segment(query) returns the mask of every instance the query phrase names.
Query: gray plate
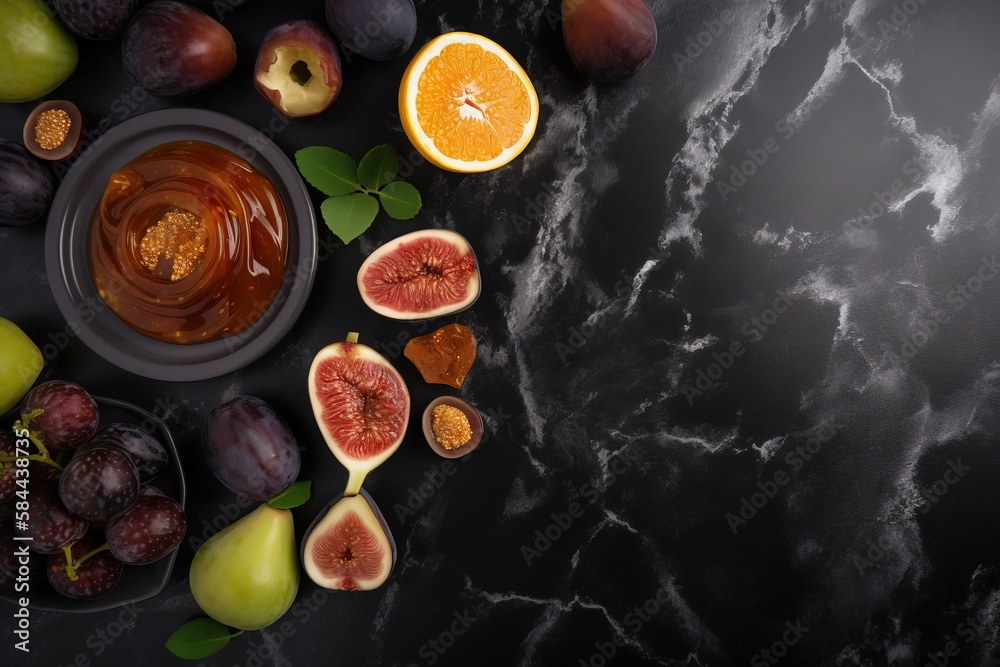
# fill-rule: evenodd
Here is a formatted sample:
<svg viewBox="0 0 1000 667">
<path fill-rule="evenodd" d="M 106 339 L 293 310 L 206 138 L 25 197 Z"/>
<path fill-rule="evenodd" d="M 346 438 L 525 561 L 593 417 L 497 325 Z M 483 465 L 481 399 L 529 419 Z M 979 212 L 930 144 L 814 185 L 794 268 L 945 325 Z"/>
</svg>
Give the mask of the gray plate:
<svg viewBox="0 0 1000 667">
<path fill-rule="evenodd" d="M 154 597 L 162 591 L 169 582 L 178 551 L 177 548 L 159 560 L 143 566 L 125 566 L 120 580 L 113 590 L 106 595 L 92 600 L 77 600 L 65 597 L 51 589 L 45 580 L 32 586 L 30 592 L 17 595 L 1 595 L 0 599 L 16 605 L 19 595 L 25 595 L 30 599 L 30 609 L 74 613 L 83 613 L 103 611 Z M 156 416 L 141 408 L 123 401 L 95 396 L 100 410 L 100 428 L 119 421 L 138 425 L 153 435 L 166 449 L 169 459 L 168 466 L 149 483 L 176 500 L 184 507 L 186 498 L 186 484 L 176 445 L 166 424 Z M 44 563 L 46 556 L 36 555 Z"/>
<path fill-rule="evenodd" d="M 219 113 L 196 109 L 167 109 L 144 114 L 119 125 L 92 143 L 67 174 L 54 199 L 46 228 L 46 265 L 53 294 L 61 312 L 87 346 L 113 364 L 138 375 L 166 381 L 194 381 L 220 376 L 244 367 L 266 353 L 288 333 L 304 308 L 316 273 L 317 236 L 315 216 L 307 189 L 294 165 L 280 149 L 248 125 Z M 241 156 L 272 181 L 281 199 L 289 222 L 288 267 L 283 287 L 274 302 L 255 324 L 241 334 L 213 342 L 183 345 L 150 339 L 127 326 L 100 299 L 90 276 L 86 252 L 89 223 L 111 175 L 152 147 L 179 140 L 197 140 L 214 144 Z"/>
</svg>

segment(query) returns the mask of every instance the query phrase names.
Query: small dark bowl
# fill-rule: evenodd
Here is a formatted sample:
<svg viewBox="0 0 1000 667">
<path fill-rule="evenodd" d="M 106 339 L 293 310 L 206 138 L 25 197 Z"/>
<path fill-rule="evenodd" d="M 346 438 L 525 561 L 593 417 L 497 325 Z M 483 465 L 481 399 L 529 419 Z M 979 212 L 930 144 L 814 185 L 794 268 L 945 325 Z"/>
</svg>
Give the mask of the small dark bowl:
<svg viewBox="0 0 1000 667">
<path fill-rule="evenodd" d="M 461 399 L 449 396 L 442 396 L 432 401 L 424 411 L 422 419 L 422 429 L 428 444 L 435 453 L 445 458 L 452 459 L 460 458 L 474 451 L 479 445 L 482 439 L 483 431 L 483 421 L 477 410 Z M 453 406 L 463 411 L 469 421 L 472 431 L 472 437 L 469 442 L 455 449 L 448 450 L 438 443 L 431 428 L 432 414 L 435 407 L 442 404 Z"/>
<path fill-rule="evenodd" d="M 178 548 L 162 558 L 147 565 L 139 566 L 125 565 L 120 581 L 110 593 L 92 600 L 77 600 L 66 597 L 52 590 L 44 580 L 33 586 L 29 592 L 0 596 L 4 600 L 17 606 L 19 596 L 27 596 L 30 601 L 29 608 L 33 610 L 78 613 L 100 612 L 154 597 L 166 587 L 172 573 Z M 100 409 L 100 426 L 118 422 L 130 422 L 150 429 L 152 433 L 164 446 L 170 458 L 169 465 L 150 483 L 184 506 L 186 498 L 186 485 L 176 446 L 168 428 L 162 420 L 145 410 L 129 403 L 111 398 L 95 397 Z"/>
<path fill-rule="evenodd" d="M 23 131 L 23 143 L 27 150 L 35 156 L 45 160 L 54 161 L 65 159 L 75 151 L 79 143 L 83 128 L 83 117 L 79 109 L 74 103 L 64 100 L 51 100 L 42 103 L 33 110 L 25 123 Z M 64 109 L 71 118 L 71 125 L 65 141 L 54 149 L 45 149 L 35 140 L 35 127 L 37 118 L 42 113 L 52 109 Z"/>
</svg>

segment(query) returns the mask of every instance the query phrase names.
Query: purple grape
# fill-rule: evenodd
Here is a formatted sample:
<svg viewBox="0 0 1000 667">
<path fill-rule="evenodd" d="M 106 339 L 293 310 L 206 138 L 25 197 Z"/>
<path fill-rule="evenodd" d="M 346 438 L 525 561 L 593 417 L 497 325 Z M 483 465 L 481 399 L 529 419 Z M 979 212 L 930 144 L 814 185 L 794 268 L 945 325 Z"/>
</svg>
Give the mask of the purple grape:
<svg viewBox="0 0 1000 667">
<path fill-rule="evenodd" d="M 165 496 L 142 492 L 137 502 L 127 511 L 109 522 L 105 531 L 112 555 L 126 564 L 141 565 L 153 562 L 165 556 L 180 545 L 186 532 L 186 523 L 183 509 L 176 501 Z"/>
<path fill-rule="evenodd" d="M 71 513 L 62 505 L 59 495 L 59 484 L 55 481 L 43 481 L 30 484 L 29 505 L 27 520 L 23 524 L 19 521 L 15 521 L 15 533 L 19 536 L 32 538 L 29 545 L 32 550 L 44 554 L 57 553 L 64 547 L 77 541 L 86 534 L 88 526 L 87 521 Z"/>
<path fill-rule="evenodd" d="M 127 453 L 116 447 L 94 447 L 77 453 L 66 467 L 59 481 L 59 495 L 65 506 L 73 513 L 90 521 L 103 522 L 125 511 L 135 503 L 139 495 L 139 477 L 135 465 Z"/>
<path fill-rule="evenodd" d="M 58 592 L 68 597 L 79 599 L 93 599 L 109 593 L 119 581 L 124 565 L 105 550 L 92 556 L 81 564 L 75 566 L 76 581 L 72 579 L 67 569 L 65 553 L 49 555 L 47 565 L 47 575 L 50 585 Z M 98 534 L 90 534 L 74 544 L 70 550 L 75 563 L 79 558 L 100 547 L 104 542 Z"/>
<path fill-rule="evenodd" d="M 50 381 L 36 386 L 23 399 L 21 409 L 23 422 L 37 409 L 43 411 L 36 417 L 30 418 L 30 423 L 26 427 L 34 431 L 41 431 L 44 445 L 51 450 L 67 450 L 81 445 L 96 432 L 99 420 L 99 410 L 96 402 L 87 391 L 75 383 L 63 381 Z"/>
<path fill-rule="evenodd" d="M 114 423 L 100 429 L 94 437 L 81 447 L 79 451 L 98 446 L 108 446 L 119 447 L 129 455 L 136 467 L 141 483 L 145 483 L 155 478 L 168 464 L 168 453 L 161 443 L 153 436 L 138 426 L 126 423 Z"/>
</svg>

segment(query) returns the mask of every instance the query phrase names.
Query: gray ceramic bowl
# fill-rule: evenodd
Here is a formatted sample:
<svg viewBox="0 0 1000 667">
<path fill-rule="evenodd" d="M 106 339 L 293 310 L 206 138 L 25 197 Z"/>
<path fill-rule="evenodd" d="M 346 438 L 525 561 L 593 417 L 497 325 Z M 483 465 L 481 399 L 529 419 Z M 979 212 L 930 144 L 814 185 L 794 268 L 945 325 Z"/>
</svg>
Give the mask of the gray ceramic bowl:
<svg viewBox="0 0 1000 667">
<path fill-rule="evenodd" d="M 103 611 L 154 597 L 164 589 L 169 581 L 177 554 L 177 549 L 158 561 L 142 566 L 125 566 L 120 581 L 109 594 L 93 600 L 77 600 L 65 597 L 51 589 L 46 581 L 33 585 L 29 593 L 25 594 L 30 600 L 29 608 L 35 610 L 82 613 Z M 156 416 L 139 407 L 116 399 L 95 397 L 100 409 L 100 427 L 117 422 L 132 423 L 146 429 L 157 438 L 167 451 L 169 458 L 168 466 L 150 483 L 184 506 L 186 498 L 186 484 L 176 445 L 166 424 Z M 16 597 L 5 595 L 0 598 L 12 604 L 17 604 Z M 46 556 L 38 556 L 44 562 Z"/>
<path fill-rule="evenodd" d="M 194 381 L 220 376 L 244 367 L 267 352 L 289 332 L 304 308 L 316 273 L 317 240 L 316 221 L 309 194 L 294 164 L 280 149 L 250 126 L 224 115 L 204 110 L 183 108 L 154 111 L 126 121 L 83 148 L 79 158 L 66 175 L 53 201 L 46 230 L 46 262 L 49 279 L 57 305 L 68 322 L 75 326 L 81 340 L 95 352 L 120 368 L 151 379 L 174 381 Z M 282 290 L 267 311 L 249 328 L 237 336 L 207 343 L 180 345 L 147 338 L 124 323 L 100 299 L 89 273 L 86 241 L 91 218 L 112 174 L 148 150 L 169 141 L 196 140 L 211 143 L 237 154 L 270 179 L 282 200 L 289 221 L 288 266 Z"/>
</svg>

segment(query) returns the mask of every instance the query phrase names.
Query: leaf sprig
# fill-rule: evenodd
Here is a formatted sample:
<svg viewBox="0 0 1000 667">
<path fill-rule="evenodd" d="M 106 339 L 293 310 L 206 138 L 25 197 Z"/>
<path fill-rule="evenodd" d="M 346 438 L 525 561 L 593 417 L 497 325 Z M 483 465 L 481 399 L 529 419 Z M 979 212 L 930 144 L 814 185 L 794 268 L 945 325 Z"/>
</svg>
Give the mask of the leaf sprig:
<svg viewBox="0 0 1000 667">
<path fill-rule="evenodd" d="M 395 180 L 399 170 L 398 152 L 389 144 L 382 144 L 369 151 L 358 164 L 346 153 L 327 147 L 315 146 L 297 150 L 295 157 L 298 169 L 308 183 L 328 196 L 321 206 L 322 215 L 329 229 L 346 244 L 356 238 L 369 228 L 379 211 L 379 202 L 389 216 L 398 220 L 411 220 L 419 211 L 422 204 L 419 192 L 409 183 Z"/>
</svg>

